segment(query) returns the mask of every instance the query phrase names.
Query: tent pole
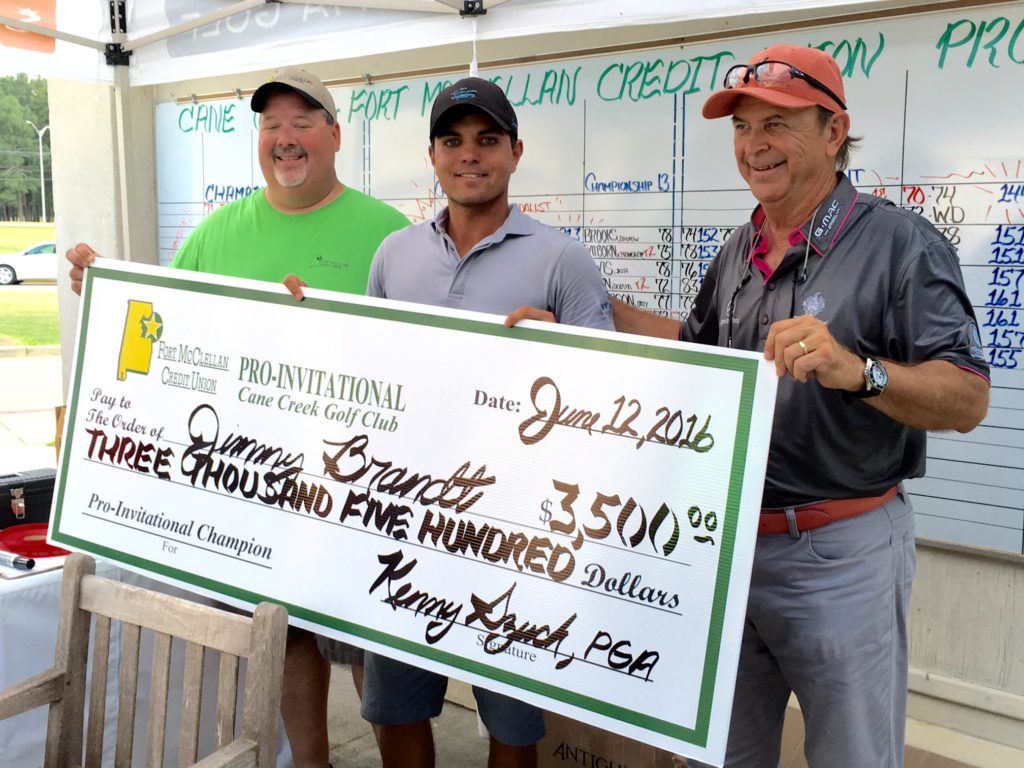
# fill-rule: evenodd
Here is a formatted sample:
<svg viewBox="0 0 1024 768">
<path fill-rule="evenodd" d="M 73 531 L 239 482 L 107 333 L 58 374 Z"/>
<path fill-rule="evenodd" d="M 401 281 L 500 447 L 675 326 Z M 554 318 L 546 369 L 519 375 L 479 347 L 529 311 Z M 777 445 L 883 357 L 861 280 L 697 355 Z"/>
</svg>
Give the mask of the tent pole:
<svg viewBox="0 0 1024 768">
<path fill-rule="evenodd" d="M 114 80 L 114 112 L 118 176 L 118 188 L 119 212 L 123 259 L 128 262 L 135 261 L 132 245 L 131 186 L 129 182 L 130 165 L 128 157 L 132 140 L 131 121 L 129 68 L 125 57 L 124 63 L 112 65 Z M 110 0 L 111 39 L 113 48 L 122 48 L 127 38 L 127 19 L 124 15 L 125 5 L 117 0 Z"/>
<path fill-rule="evenodd" d="M 303 4 L 333 7 L 365 8 L 375 10 L 388 10 L 451 14 L 457 12 L 457 8 L 449 5 L 439 0 L 279 0 L 284 4 Z M 494 0 L 499 3 L 508 0 Z"/>
<path fill-rule="evenodd" d="M 35 24 L 11 17 L 0 15 L 0 24 L 15 29 L 33 33 L 82 46 L 93 48 L 100 51 L 104 50 L 104 43 Z"/>
<path fill-rule="evenodd" d="M 132 249 L 129 176 L 131 172 L 128 155 L 132 134 L 130 109 L 128 102 L 130 85 L 127 66 L 113 66 L 114 76 L 115 116 L 117 148 L 119 215 L 124 260 L 130 262 L 135 261 Z"/>
<path fill-rule="evenodd" d="M 129 203 L 130 199 L 130 186 L 128 175 L 131 171 L 128 156 L 133 139 L 131 127 L 131 111 L 128 101 L 131 86 L 128 80 L 128 67 L 114 67 L 114 117 L 118 146 L 118 193 L 121 222 L 121 238 L 125 261 L 135 261 L 135 256 L 132 252 L 131 222 L 132 218 Z M 114 35 L 115 43 L 119 37 L 123 39 L 125 35 Z"/>
</svg>

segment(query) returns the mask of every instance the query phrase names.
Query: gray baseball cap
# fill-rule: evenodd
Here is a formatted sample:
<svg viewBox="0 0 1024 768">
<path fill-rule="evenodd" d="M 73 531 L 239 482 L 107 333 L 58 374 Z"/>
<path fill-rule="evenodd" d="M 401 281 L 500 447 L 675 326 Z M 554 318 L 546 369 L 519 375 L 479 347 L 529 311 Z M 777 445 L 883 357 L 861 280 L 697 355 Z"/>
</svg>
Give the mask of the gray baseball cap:
<svg viewBox="0 0 1024 768">
<path fill-rule="evenodd" d="M 276 71 L 271 79 L 256 90 L 251 99 L 251 109 L 258 113 L 262 112 L 270 96 L 274 93 L 284 91 L 292 91 L 298 94 L 312 107 L 328 111 L 333 118 L 337 114 L 336 105 L 329 91 L 318 78 L 307 71 L 297 67 L 289 67 Z"/>
</svg>

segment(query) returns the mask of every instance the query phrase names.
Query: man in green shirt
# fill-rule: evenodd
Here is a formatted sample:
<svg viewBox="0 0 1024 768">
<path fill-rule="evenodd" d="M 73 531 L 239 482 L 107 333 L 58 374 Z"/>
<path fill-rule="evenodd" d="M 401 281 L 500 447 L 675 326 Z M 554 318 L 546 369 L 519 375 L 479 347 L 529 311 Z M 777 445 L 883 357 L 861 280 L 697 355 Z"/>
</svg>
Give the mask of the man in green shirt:
<svg viewBox="0 0 1024 768">
<path fill-rule="evenodd" d="M 301 271 L 311 287 L 364 294 L 373 256 L 384 237 L 410 223 L 399 211 L 344 185 L 337 178 L 334 160 L 341 143 L 334 99 L 316 76 L 294 67 L 279 71 L 253 94 L 251 109 L 260 114 L 258 156 L 267 187 L 217 210 L 201 222 L 178 251 L 171 266 L 182 269 L 277 282 L 289 274 Z M 330 665 L 319 652 L 313 633 L 290 628 L 281 708 L 296 768 L 324 768 L 329 764 L 326 718 Z M 67 251 L 73 291 L 80 293 L 84 270 L 99 254 L 82 242 Z M 361 691 L 362 669 L 361 652 L 348 646 L 342 652 L 332 643 L 332 659 L 351 661 L 357 689 Z"/>
<path fill-rule="evenodd" d="M 218 209 L 208 216 L 180 247 L 171 265 L 175 268 L 276 282 L 300 268 L 309 283 L 318 288 L 360 294 L 365 292 L 372 255 L 386 235 L 406 226 L 409 221 L 397 210 L 350 187 L 344 187 L 339 194 L 321 206 L 299 214 L 285 212 L 270 201 L 271 189 L 262 190 Z"/>
</svg>

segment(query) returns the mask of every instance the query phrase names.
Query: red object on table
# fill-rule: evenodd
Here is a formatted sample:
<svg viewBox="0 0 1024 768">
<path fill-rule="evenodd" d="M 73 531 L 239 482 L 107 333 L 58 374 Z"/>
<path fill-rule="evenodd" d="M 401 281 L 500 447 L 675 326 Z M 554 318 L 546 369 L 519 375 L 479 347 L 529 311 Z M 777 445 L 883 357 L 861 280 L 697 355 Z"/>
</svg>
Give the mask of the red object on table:
<svg viewBox="0 0 1024 768">
<path fill-rule="evenodd" d="M 12 526 L 0 531 L 0 549 L 28 558 L 56 557 L 71 554 L 67 550 L 48 544 L 46 540 L 48 523 L 30 523 Z"/>
</svg>

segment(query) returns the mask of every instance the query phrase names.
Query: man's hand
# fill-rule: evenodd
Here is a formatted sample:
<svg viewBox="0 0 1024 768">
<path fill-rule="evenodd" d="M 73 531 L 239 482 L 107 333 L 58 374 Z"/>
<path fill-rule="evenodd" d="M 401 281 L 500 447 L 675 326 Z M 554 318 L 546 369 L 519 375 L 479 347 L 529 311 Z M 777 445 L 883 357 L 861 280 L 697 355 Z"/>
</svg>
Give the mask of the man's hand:
<svg viewBox="0 0 1024 768">
<path fill-rule="evenodd" d="M 290 274 L 284 278 L 283 283 L 293 297 L 298 301 L 304 300 L 304 293 L 302 289 L 309 286 L 296 275 Z"/>
<path fill-rule="evenodd" d="M 858 391 L 864 387 L 863 369 L 864 361 L 835 340 L 825 323 L 808 315 L 775 322 L 771 327 L 765 343 L 765 359 L 775 362 L 777 375 L 781 377 L 789 373 L 796 381 L 805 382 L 812 378 L 825 388 Z"/>
<path fill-rule="evenodd" d="M 966 434 L 985 418 L 988 408 L 989 382 L 976 372 L 963 369 L 948 361 L 936 359 L 906 366 L 890 360 L 885 361 L 888 383 L 882 395 L 860 401 L 911 428 L 926 430 L 955 430 Z M 779 377 L 789 374 L 800 383 L 814 377 L 825 388 L 857 392 L 864 389 L 863 360 L 837 342 L 824 323 L 809 315 L 776 322 L 771 326 L 765 345 L 765 358 L 774 361 Z"/>
<path fill-rule="evenodd" d="M 76 295 L 81 295 L 85 269 L 100 256 L 88 244 L 79 243 L 75 246 L 67 250 L 65 255 L 67 260 L 71 265 L 69 272 L 72 290 Z"/>
<path fill-rule="evenodd" d="M 553 313 L 530 306 L 524 306 L 515 310 L 507 316 L 504 322 L 505 326 L 510 328 L 514 326 L 522 320 L 534 320 L 544 322 L 557 323 L 558 321 Z"/>
</svg>

